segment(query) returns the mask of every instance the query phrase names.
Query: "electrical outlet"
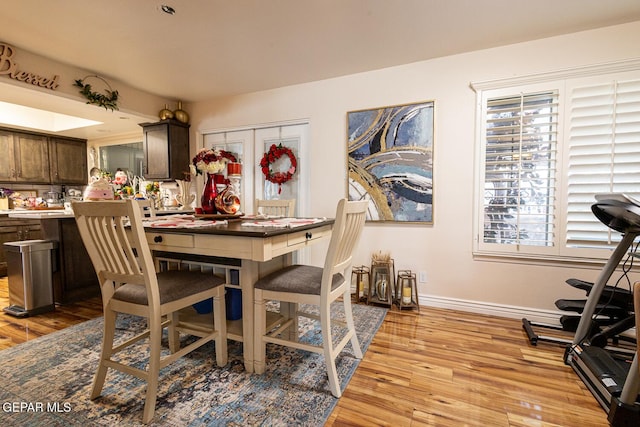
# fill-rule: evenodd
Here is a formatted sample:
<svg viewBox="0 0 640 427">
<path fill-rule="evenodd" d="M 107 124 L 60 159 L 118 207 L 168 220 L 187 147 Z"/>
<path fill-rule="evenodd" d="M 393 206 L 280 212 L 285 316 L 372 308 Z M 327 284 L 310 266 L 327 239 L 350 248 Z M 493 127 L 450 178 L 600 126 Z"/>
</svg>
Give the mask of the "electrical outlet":
<svg viewBox="0 0 640 427">
<path fill-rule="evenodd" d="M 427 275 L 426 271 L 420 271 L 419 274 L 419 282 L 422 283 L 426 283 L 427 281 Z"/>
</svg>

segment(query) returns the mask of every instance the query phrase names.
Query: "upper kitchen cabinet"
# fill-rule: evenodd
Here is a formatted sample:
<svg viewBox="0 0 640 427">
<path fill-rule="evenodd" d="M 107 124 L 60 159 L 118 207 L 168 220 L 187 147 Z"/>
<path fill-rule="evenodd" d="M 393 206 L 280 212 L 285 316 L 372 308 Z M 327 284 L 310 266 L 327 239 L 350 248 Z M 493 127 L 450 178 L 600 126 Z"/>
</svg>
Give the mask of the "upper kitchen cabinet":
<svg viewBox="0 0 640 427">
<path fill-rule="evenodd" d="M 0 158 L 0 182 L 18 182 L 32 184 L 75 184 L 82 185 L 87 183 L 87 153 L 85 140 L 49 136 L 45 134 L 30 133 L 8 129 L 0 129 L 0 150 L 3 154 Z"/>
<path fill-rule="evenodd" d="M 5 153 L 0 158 L 0 181 L 11 182 L 23 182 L 36 184 L 41 183 L 50 183 L 49 151 L 48 140 L 46 136 L 31 134 L 0 129 L 0 152 Z"/>
<path fill-rule="evenodd" d="M 170 119 L 154 123 L 146 123 L 140 124 L 143 128 L 144 174 L 144 179 L 157 181 L 183 179 L 183 173 L 189 171 L 189 124 Z"/>
<path fill-rule="evenodd" d="M 49 155 L 51 182 L 54 184 L 75 184 L 82 185 L 87 183 L 87 150 L 86 141 L 82 140 L 54 137 L 49 138 Z"/>
</svg>

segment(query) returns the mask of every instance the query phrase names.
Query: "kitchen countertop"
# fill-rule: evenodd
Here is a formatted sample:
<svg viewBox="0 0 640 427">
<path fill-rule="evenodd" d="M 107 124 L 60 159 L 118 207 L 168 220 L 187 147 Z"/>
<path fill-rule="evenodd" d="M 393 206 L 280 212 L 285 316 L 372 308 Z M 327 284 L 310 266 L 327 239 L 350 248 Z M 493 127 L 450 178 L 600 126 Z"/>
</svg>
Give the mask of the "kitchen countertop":
<svg viewBox="0 0 640 427">
<path fill-rule="evenodd" d="M 32 219 L 55 219 L 70 218 L 74 218 L 73 211 L 57 210 L 15 210 L 8 212 L 8 218 Z"/>
<path fill-rule="evenodd" d="M 58 210 L 0 210 L 0 215 L 8 215 L 9 218 L 30 219 L 59 219 L 74 218 L 73 212 L 62 209 Z M 194 213 L 194 210 L 163 209 L 162 209 L 156 211 L 156 215 L 187 214 Z"/>
</svg>

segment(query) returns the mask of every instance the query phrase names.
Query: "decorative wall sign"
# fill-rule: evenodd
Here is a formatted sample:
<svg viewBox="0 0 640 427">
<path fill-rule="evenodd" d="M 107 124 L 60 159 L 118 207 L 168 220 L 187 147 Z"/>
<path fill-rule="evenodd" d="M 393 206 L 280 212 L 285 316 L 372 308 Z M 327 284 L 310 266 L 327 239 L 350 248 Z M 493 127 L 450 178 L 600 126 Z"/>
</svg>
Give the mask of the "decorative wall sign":
<svg viewBox="0 0 640 427">
<path fill-rule="evenodd" d="M 7 75 L 8 77 L 28 84 L 53 90 L 57 89 L 59 85 L 59 76 L 55 75 L 51 78 L 47 78 L 34 73 L 19 70 L 18 66 L 13 57 L 16 50 L 8 44 L 0 43 L 0 75 Z"/>
<path fill-rule="evenodd" d="M 366 218 L 371 221 L 393 221 L 433 223 L 433 146 L 434 124 L 434 101 L 420 103 L 385 107 L 375 109 L 347 112 L 348 196 L 349 200 L 358 200 L 367 199 L 371 202 Z"/>
</svg>

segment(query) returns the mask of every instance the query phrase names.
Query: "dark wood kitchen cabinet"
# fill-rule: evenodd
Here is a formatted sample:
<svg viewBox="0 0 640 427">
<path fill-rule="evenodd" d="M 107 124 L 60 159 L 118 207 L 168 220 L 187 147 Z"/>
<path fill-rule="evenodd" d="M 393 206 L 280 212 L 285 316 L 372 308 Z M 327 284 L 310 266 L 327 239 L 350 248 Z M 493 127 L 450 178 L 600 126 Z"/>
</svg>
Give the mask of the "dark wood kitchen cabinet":
<svg viewBox="0 0 640 427">
<path fill-rule="evenodd" d="M 190 161 L 189 152 L 189 125 L 175 120 L 171 119 L 153 123 L 142 123 L 144 136 L 143 140 L 144 162 L 144 179 L 158 181 L 184 179 L 183 173 L 188 171 Z"/>
<path fill-rule="evenodd" d="M 0 128 L 0 150 L 3 154 L 0 158 L 0 181 L 11 182 L 20 182 L 37 184 L 50 182 L 49 148 L 47 136 L 6 130 Z"/>
<path fill-rule="evenodd" d="M 32 184 L 73 184 L 82 185 L 87 183 L 87 157 L 86 140 L 51 136 L 42 134 L 23 132 L 10 129 L 0 128 L 0 182 L 16 182 Z"/>
<path fill-rule="evenodd" d="M 51 137 L 49 140 L 49 154 L 51 181 L 54 184 L 72 184 L 83 185 L 87 183 L 87 148 L 85 140 L 71 139 L 67 138 Z"/>
<path fill-rule="evenodd" d="M 0 215 L 0 276 L 6 276 L 7 270 L 6 251 L 4 247 L 4 243 L 18 241 L 36 239 L 42 239 L 41 228 L 40 220 L 29 220 L 13 218 L 10 218 L 6 215 Z"/>
<path fill-rule="evenodd" d="M 44 239 L 58 241 L 58 248 L 56 252 L 58 269 L 53 276 L 54 298 L 55 302 L 63 304 L 96 296 L 100 294 L 100 289 L 97 277 L 89 256 L 82 241 L 74 218 L 64 218 L 60 219 L 48 219 L 42 220 L 42 234 Z"/>
</svg>

